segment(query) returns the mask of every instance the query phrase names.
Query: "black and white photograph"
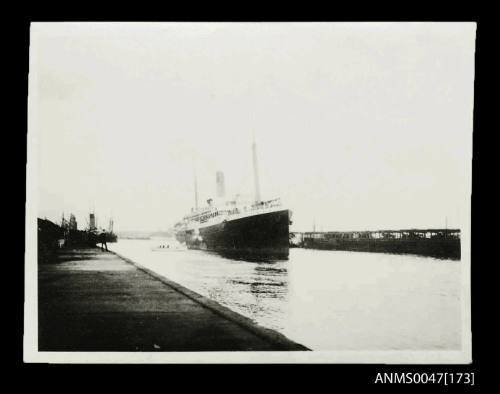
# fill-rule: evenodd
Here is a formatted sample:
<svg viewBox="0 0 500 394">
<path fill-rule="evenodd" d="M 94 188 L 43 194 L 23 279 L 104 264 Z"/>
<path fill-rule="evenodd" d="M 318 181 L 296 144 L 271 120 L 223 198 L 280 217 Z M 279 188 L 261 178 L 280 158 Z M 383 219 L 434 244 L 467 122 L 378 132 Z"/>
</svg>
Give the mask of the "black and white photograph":
<svg viewBox="0 0 500 394">
<path fill-rule="evenodd" d="M 472 363 L 470 270 L 472 155 L 476 22 L 32 22 L 30 27 L 28 96 L 24 342 L 24 361 L 28 363 L 281 363 L 468 364 Z"/>
</svg>

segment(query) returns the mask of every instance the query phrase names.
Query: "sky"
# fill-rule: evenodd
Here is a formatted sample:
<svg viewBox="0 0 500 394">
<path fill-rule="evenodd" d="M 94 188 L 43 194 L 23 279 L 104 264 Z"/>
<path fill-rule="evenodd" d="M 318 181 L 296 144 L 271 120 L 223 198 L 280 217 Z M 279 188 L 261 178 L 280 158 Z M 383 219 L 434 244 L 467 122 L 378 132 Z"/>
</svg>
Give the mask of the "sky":
<svg viewBox="0 0 500 394">
<path fill-rule="evenodd" d="M 224 171 L 228 196 L 253 196 L 252 137 L 256 139 L 262 199 L 280 198 L 293 211 L 291 231 L 354 230 L 461 227 L 469 199 L 471 178 L 475 24 L 471 23 L 36 23 L 31 26 L 29 93 L 29 157 L 35 170 L 38 216 L 59 222 L 62 214 L 75 213 L 80 229 L 87 225 L 88 212 L 95 210 L 100 226 L 113 216 L 116 230 L 167 230 L 194 206 L 194 174 L 196 170 L 200 203 L 215 195 L 215 172 Z"/>
</svg>

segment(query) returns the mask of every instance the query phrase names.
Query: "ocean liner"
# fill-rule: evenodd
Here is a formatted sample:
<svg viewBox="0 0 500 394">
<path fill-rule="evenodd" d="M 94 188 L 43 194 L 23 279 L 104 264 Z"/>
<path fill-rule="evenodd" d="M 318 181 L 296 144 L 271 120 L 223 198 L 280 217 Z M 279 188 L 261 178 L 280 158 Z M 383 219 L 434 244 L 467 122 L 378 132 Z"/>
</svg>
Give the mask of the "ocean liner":
<svg viewBox="0 0 500 394">
<path fill-rule="evenodd" d="M 252 146 L 254 175 L 255 197 L 254 202 L 243 202 L 236 198 L 232 200 L 225 200 L 225 193 L 224 174 L 218 170 L 216 177 L 216 202 L 212 199 L 207 199 L 207 206 L 199 208 L 198 203 L 197 184 L 195 176 L 195 206 L 188 215 L 184 216 L 182 220 L 175 224 L 174 229 L 177 240 L 186 244 L 188 248 L 193 249 L 212 250 L 232 255 L 268 256 L 279 258 L 287 258 L 289 251 L 289 229 L 291 212 L 283 206 L 279 198 L 266 201 L 261 201 L 257 165 L 256 146 L 254 141 Z"/>
</svg>

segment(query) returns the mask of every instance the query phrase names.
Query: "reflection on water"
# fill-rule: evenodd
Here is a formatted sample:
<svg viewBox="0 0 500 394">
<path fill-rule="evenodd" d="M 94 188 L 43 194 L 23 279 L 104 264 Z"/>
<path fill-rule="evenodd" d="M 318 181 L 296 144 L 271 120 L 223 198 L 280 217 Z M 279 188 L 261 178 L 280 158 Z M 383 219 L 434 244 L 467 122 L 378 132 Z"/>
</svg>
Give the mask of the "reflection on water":
<svg viewBox="0 0 500 394">
<path fill-rule="evenodd" d="M 415 256 L 336 251 L 321 251 L 301 249 L 290 249 L 289 260 L 234 258 L 206 251 L 158 249 L 159 240 L 120 240 L 115 244 L 110 244 L 111 249 L 167 277 L 250 318 L 259 324 L 276 330 L 296 341 L 316 350 L 389 350 L 456 349 L 460 348 L 460 262 Z"/>
<path fill-rule="evenodd" d="M 268 251 L 264 254 L 258 254 L 255 252 L 245 252 L 229 250 L 224 250 L 213 251 L 205 250 L 205 253 L 209 253 L 217 256 L 231 260 L 251 262 L 262 263 L 270 263 L 280 261 L 287 261 L 289 256 L 288 249 L 286 252 L 281 249 L 277 249 L 273 251 Z"/>
</svg>

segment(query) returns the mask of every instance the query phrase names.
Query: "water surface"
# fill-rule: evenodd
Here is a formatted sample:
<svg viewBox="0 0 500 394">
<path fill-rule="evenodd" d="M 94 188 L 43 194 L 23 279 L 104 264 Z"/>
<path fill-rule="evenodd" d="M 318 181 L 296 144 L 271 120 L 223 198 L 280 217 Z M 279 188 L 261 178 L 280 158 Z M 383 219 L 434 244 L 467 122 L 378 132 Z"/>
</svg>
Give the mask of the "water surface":
<svg viewBox="0 0 500 394">
<path fill-rule="evenodd" d="M 177 250 L 157 248 L 162 245 L 172 244 L 173 240 L 153 240 L 120 240 L 109 248 L 174 281 L 250 318 L 260 325 L 277 330 L 293 340 L 315 350 L 451 350 L 460 348 L 461 327 L 460 304 L 460 261 L 444 260 L 408 255 L 301 249 L 291 249 L 288 261 L 251 261 L 226 258 L 212 252 L 189 250 Z"/>
</svg>

